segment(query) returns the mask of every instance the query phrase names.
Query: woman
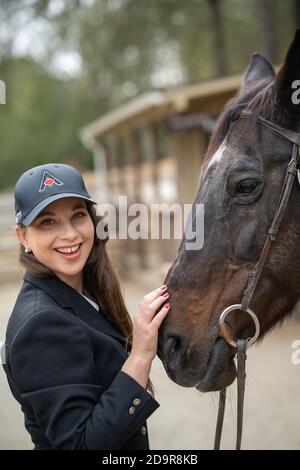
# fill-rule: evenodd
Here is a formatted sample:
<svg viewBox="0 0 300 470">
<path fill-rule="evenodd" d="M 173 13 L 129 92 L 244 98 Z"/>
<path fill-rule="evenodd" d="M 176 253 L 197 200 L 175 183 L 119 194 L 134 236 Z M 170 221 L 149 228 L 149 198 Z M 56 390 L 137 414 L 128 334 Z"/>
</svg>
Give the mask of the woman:
<svg viewBox="0 0 300 470">
<path fill-rule="evenodd" d="M 132 322 L 126 310 L 116 276 L 109 261 L 103 241 L 96 237 L 97 218 L 94 203 L 87 192 L 81 174 L 71 166 L 59 164 L 48 164 L 32 168 L 20 177 L 15 188 L 16 234 L 20 242 L 20 262 L 26 270 L 23 284 L 7 327 L 4 366 L 12 393 L 20 403 L 25 416 L 25 425 L 31 436 L 35 449 L 149 449 L 146 420 L 159 406 L 153 397 L 149 374 L 152 362 L 156 354 L 158 330 L 169 308 L 169 303 L 162 306 L 169 296 L 164 285 L 144 297 Z"/>
</svg>

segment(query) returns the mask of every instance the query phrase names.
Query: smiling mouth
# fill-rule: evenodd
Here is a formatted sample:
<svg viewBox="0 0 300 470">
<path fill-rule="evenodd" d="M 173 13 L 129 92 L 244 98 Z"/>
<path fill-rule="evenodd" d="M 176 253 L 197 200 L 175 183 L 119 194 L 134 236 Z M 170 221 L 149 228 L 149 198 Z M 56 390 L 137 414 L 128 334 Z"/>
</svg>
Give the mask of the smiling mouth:
<svg viewBox="0 0 300 470">
<path fill-rule="evenodd" d="M 73 258 L 78 256 L 82 245 L 82 243 L 67 247 L 63 247 L 55 249 L 56 252 L 62 255 L 66 258 Z"/>
</svg>

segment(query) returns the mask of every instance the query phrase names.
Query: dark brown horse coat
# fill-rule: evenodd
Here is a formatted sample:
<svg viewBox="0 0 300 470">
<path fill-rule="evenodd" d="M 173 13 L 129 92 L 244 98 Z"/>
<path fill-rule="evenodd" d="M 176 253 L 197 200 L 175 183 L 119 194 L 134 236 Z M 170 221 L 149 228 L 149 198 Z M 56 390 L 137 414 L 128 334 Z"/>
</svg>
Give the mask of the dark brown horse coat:
<svg viewBox="0 0 300 470">
<path fill-rule="evenodd" d="M 300 106 L 297 102 L 296 82 L 300 77 L 300 30 L 298 30 L 287 54 L 284 64 L 277 75 L 269 62 L 259 54 L 254 55 L 246 72 L 240 92 L 226 107 L 217 122 L 202 169 L 200 185 L 195 203 L 204 205 L 204 245 L 201 250 L 189 251 L 184 237 L 177 256 L 165 280 L 170 294 L 171 309 L 162 326 L 159 339 L 159 355 L 170 378 L 182 386 L 195 387 L 202 391 L 220 390 L 233 382 L 236 374 L 233 358 L 236 351 L 220 337 L 218 322 L 221 313 L 227 306 L 241 302 L 250 272 L 258 260 L 275 213 L 286 170 L 292 151 L 292 144 L 285 138 L 258 123 L 255 117 L 260 116 L 278 125 L 295 131 L 299 130 Z M 276 243 L 272 248 L 251 304 L 259 319 L 262 337 L 276 324 L 289 314 L 300 296 L 300 190 L 299 183 L 295 180 L 291 196 Z M 253 333 L 253 325 L 247 315 L 234 315 L 229 319 L 234 335 L 240 337 L 250 337 Z M 252 120 L 240 119 L 241 114 L 246 110 L 253 116 Z"/>
</svg>

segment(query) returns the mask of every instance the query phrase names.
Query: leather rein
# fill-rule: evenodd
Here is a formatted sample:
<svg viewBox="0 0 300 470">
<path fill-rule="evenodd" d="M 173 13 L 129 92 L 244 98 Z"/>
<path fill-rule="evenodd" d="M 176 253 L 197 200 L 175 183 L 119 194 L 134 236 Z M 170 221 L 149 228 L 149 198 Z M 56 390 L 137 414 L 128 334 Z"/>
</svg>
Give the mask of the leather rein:
<svg viewBox="0 0 300 470">
<path fill-rule="evenodd" d="M 257 122 L 286 138 L 288 140 L 293 143 L 292 155 L 287 167 L 283 184 L 281 190 L 275 213 L 264 244 L 260 257 L 249 275 L 247 285 L 240 304 L 231 305 L 224 310 L 221 315 L 219 320 L 220 334 L 228 343 L 237 349 L 237 423 L 236 450 L 240 450 L 241 446 L 243 419 L 244 397 L 245 390 L 247 347 L 254 343 L 258 339 L 260 332 L 260 326 L 258 318 L 254 312 L 249 308 L 257 285 L 266 262 L 268 258 L 271 247 L 277 236 L 282 221 L 287 208 L 296 174 L 298 173 L 298 179 L 300 183 L 300 133 L 281 127 L 259 116 L 257 116 Z M 239 310 L 250 315 L 255 325 L 255 335 L 251 338 L 234 340 L 228 328 L 228 323 L 225 322 L 227 315 L 234 310 Z M 214 445 L 214 450 L 219 450 L 220 446 L 223 424 L 226 401 L 226 389 L 220 390 L 219 401 L 219 405 Z M 247 119 L 253 119 L 251 112 L 245 112 L 239 117 Z"/>
</svg>

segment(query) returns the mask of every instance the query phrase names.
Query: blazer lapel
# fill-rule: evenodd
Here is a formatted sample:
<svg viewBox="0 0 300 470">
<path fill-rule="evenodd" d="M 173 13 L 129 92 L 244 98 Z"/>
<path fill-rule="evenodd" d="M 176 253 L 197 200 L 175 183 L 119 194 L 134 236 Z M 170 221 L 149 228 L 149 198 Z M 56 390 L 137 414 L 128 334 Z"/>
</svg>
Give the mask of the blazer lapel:
<svg viewBox="0 0 300 470">
<path fill-rule="evenodd" d="M 99 306 L 99 312 L 77 291 L 56 277 L 40 277 L 27 272 L 24 274 L 24 280 L 32 284 L 46 292 L 50 296 L 59 304 L 64 308 L 71 308 L 76 316 L 77 316 L 94 328 L 114 337 L 123 343 L 125 343 L 125 339 L 123 337 L 112 325 L 106 318 L 101 306 Z"/>
</svg>

